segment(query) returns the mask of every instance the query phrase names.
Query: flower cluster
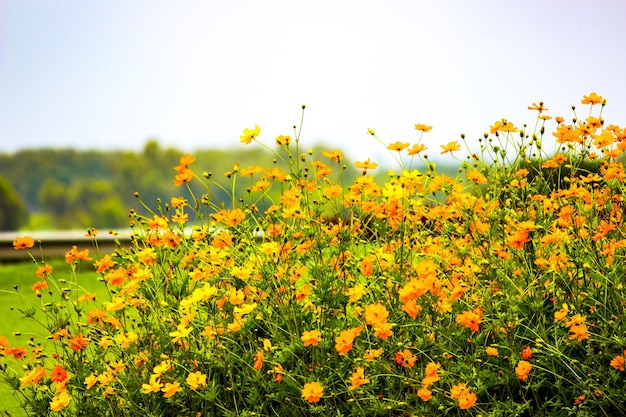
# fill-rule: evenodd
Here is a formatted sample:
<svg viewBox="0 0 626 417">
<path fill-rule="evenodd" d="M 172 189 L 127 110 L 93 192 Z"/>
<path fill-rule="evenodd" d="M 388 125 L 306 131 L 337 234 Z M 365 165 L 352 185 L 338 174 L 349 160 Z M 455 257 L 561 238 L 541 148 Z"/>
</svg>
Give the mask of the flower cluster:
<svg viewBox="0 0 626 417">
<path fill-rule="evenodd" d="M 0 356 L 23 364 L 23 370 L 3 367 L 5 378 L 28 410 L 42 416 L 60 411 L 70 415 L 418 415 L 549 415 L 566 409 L 581 415 L 625 415 L 623 396 L 626 317 L 623 313 L 626 246 L 624 164 L 626 129 L 604 123 L 601 112 L 607 101 L 593 92 L 581 101 L 590 107 L 589 116 L 565 125 L 563 117 L 552 118 L 542 102 L 528 107 L 538 113 L 535 131 L 527 132 L 502 118 L 476 144 L 463 139 L 443 145 L 435 152 L 454 161 L 454 174 L 438 171 L 421 140 L 433 127 L 416 123 L 416 143 L 397 141 L 387 144 L 369 128 L 368 133 L 384 144 L 398 163 L 401 171 L 375 175 L 381 167 L 370 159 L 354 162 L 355 175 L 351 178 L 342 151 L 301 152 L 300 137 L 278 136 L 273 149 L 259 141 L 260 128 L 245 129 L 239 140 L 244 144 L 257 143 L 275 152 L 270 167 L 233 165 L 225 185 L 196 169 L 192 155 L 182 156 L 173 181 L 184 191 L 145 217 L 132 212 L 133 244 L 101 256 L 74 247 L 65 254 L 70 265 L 93 263 L 105 289 L 99 295 L 61 288 L 44 260 L 37 260 L 36 284 L 49 343 L 32 351 L 0 341 Z M 34 247 L 34 240 L 22 236 L 13 243 L 18 250 Z M 216 189 L 230 194 L 230 202 L 216 199 Z M 236 181 L 247 183 L 244 194 L 234 192 Z M 552 139 L 555 152 L 545 151 Z M 544 133 L 555 122 L 553 135 Z"/>
</svg>

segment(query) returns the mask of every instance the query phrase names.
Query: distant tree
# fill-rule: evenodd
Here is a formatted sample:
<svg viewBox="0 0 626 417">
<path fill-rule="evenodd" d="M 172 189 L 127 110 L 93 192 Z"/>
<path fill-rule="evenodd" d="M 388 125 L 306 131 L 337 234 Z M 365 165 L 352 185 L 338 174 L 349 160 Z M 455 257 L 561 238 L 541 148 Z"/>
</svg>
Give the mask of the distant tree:
<svg viewBox="0 0 626 417">
<path fill-rule="evenodd" d="M 65 184 L 61 183 L 54 179 L 49 178 L 42 184 L 37 197 L 40 207 L 42 207 L 44 212 L 48 213 L 55 221 L 60 221 L 68 210 L 69 200 L 68 188 Z"/>
<path fill-rule="evenodd" d="M 0 230 L 17 230 L 27 221 L 27 212 L 25 204 L 10 182 L 4 176 L 0 176 Z"/>
<path fill-rule="evenodd" d="M 71 186 L 68 194 L 69 198 L 69 209 L 65 216 L 72 216 L 75 222 L 74 227 L 96 227 L 100 228 L 109 227 L 118 227 L 127 225 L 128 221 L 127 214 L 127 209 L 121 199 L 117 194 L 117 190 L 115 184 L 110 180 L 106 179 L 96 179 L 98 180 L 78 181 Z"/>
</svg>

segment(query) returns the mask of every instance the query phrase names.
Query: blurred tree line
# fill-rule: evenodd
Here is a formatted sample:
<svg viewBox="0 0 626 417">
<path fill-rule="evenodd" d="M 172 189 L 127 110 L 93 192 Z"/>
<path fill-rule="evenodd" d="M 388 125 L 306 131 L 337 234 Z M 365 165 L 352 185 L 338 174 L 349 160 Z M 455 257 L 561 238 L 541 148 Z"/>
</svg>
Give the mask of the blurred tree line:
<svg viewBox="0 0 626 417">
<path fill-rule="evenodd" d="M 176 166 L 185 152 L 174 148 L 162 148 L 156 140 L 149 140 L 141 151 L 82 151 L 71 149 L 32 149 L 19 151 L 13 154 L 0 154 L 0 230 L 37 229 L 123 228 L 128 226 L 128 212 L 131 208 L 142 214 L 148 214 L 134 195 L 138 191 L 142 201 L 155 210 L 159 198 L 164 204 L 169 202 L 172 196 L 190 197 L 185 187 L 176 187 L 173 182 Z M 204 150 L 191 152 L 198 159 L 191 167 L 197 175 L 208 172 L 228 190 L 230 180 L 223 174 L 233 170 L 235 161 L 242 169 L 251 166 L 271 167 L 275 156 L 269 150 L 254 145 L 238 147 L 234 150 Z M 230 207 L 231 198 L 227 192 L 215 186 L 211 188 L 212 202 Z M 239 178 L 236 183 L 235 194 L 237 198 L 246 196 L 246 187 L 250 186 L 249 178 Z M 346 179 L 358 175 L 352 163 L 346 162 Z M 323 148 L 315 147 L 313 158 L 331 164 L 322 154 Z M 193 183 L 192 188 L 197 198 L 206 193 L 199 184 Z"/>
<path fill-rule="evenodd" d="M 141 198 L 150 208 L 157 209 L 157 198 L 167 203 L 172 196 L 182 195 L 188 198 L 186 189 L 174 186 L 174 169 L 184 152 L 174 148 L 162 148 L 156 140 L 149 140 L 141 152 L 127 151 L 82 151 L 70 149 L 40 149 L 19 151 L 14 154 L 0 154 L 0 230 L 34 229 L 107 228 L 128 227 L 128 210 L 132 208 L 141 213 L 147 213 L 133 194 L 138 191 Z M 237 162 L 243 167 L 260 165 L 265 166 L 271 165 L 272 153 L 257 146 L 239 147 L 236 151 L 220 150 L 207 150 L 192 152 L 197 161 L 191 166 L 196 173 L 210 172 L 225 185 L 229 180 L 222 174 L 233 170 L 233 163 Z M 212 190 L 214 198 L 224 200 L 226 207 L 230 199 L 225 192 L 216 187 Z M 198 196 L 207 192 L 194 185 Z"/>
</svg>

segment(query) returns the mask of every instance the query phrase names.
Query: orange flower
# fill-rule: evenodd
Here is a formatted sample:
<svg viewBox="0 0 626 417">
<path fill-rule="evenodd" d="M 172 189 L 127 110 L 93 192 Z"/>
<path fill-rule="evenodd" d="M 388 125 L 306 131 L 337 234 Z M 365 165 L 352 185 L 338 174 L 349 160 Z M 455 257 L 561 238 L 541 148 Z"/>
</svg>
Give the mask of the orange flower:
<svg viewBox="0 0 626 417">
<path fill-rule="evenodd" d="M 37 291 L 43 289 L 48 288 L 48 284 L 47 281 L 40 281 L 36 283 L 30 288 L 34 291 Z"/>
<path fill-rule="evenodd" d="M 69 347 L 73 350 L 75 351 L 79 351 L 89 345 L 89 341 L 85 338 L 83 334 L 81 333 L 82 334 L 77 334 L 71 338 L 68 342 Z"/>
<path fill-rule="evenodd" d="M 567 304 L 563 304 L 563 307 L 559 310 L 554 312 L 555 322 L 561 321 L 565 321 L 566 318 L 569 310 Z"/>
<path fill-rule="evenodd" d="M 367 324 L 372 326 L 376 326 L 387 322 L 387 318 L 389 314 L 386 308 L 383 304 L 379 302 L 380 303 L 368 305 L 365 309 L 364 317 Z"/>
<path fill-rule="evenodd" d="M 302 396 L 307 402 L 312 403 L 320 402 L 319 401 L 323 395 L 323 389 L 322 385 L 318 382 L 311 382 L 305 384 L 302 390 Z"/>
<path fill-rule="evenodd" d="M 50 376 L 50 379 L 54 382 L 63 382 L 67 380 L 68 378 L 68 374 L 66 370 L 64 369 L 62 365 L 58 364 L 52 369 Z"/>
<path fill-rule="evenodd" d="M 50 265 L 46 264 L 37 268 L 36 273 L 37 277 L 41 279 L 52 273 L 53 269 L 54 268 Z"/>
<path fill-rule="evenodd" d="M 622 372 L 626 370 L 626 361 L 625 354 L 626 356 L 626 351 L 624 351 L 624 355 L 620 355 L 615 356 L 611 361 L 610 364 L 612 367 Z"/>
<path fill-rule="evenodd" d="M 467 172 L 467 179 L 477 184 L 486 184 L 488 181 L 486 177 L 477 170 L 476 169 L 472 169 Z"/>
<path fill-rule="evenodd" d="M 524 360 L 520 360 L 515 368 L 515 372 L 518 378 L 522 381 L 526 381 L 530 372 L 532 368 L 532 365 L 528 362 Z"/>
<path fill-rule="evenodd" d="M 26 356 L 27 352 L 27 351 L 24 347 L 18 346 L 20 347 L 15 347 L 11 348 L 10 353 L 13 357 L 13 358 L 17 360 L 22 359 Z"/>
<path fill-rule="evenodd" d="M 517 249 L 521 249 L 524 247 L 525 243 L 530 242 L 530 238 L 528 234 L 528 231 L 524 230 L 517 230 L 515 234 L 507 239 L 507 244 L 512 247 Z"/>
<path fill-rule="evenodd" d="M 181 173 L 187 169 L 189 165 L 195 162 L 196 158 L 192 156 L 188 153 L 187 153 L 182 157 L 180 159 L 180 165 L 173 168 L 178 172 L 176 173 Z"/>
<path fill-rule="evenodd" d="M 348 389 L 353 390 L 357 388 L 370 382 L 370 380 L 364 376 L 364 368 L 362 367 L 357 367 L 354 373 L 350 376 L 351 385 Z"/>
<path fill-rule="evenodd" d="M 467 387 L 465 383 L 460 383 L 455 385 L 451 388 L 450 395 L 452 399 L 457 399 L 459 408 L 464 409 L 468 409 L 474 405 L 477 399 L 476 395 L 470 391 Z"/>
<path fill-rule="evenodd" d="M 111 267 L 115 265 L 115 262 L 114 262 L 109 254 L 106 254 L 103 258 L 94 262 L 94 267 L 96 267 L 96 272 L 98 273 L 102 273 L 109 269 Z"/>
<path fill-rule="evenodd" d="M 550 110 L 545 107 L 543 102 L 540 102 L 538 106 L 536 103 L 534 103 L 530 106 L 528 106 L 528 110 L 535 110 L 539 112 L 539 114 L 540 114 L 545 111 L 546 111 Z"/>
<path fill-rule="evenodd" d="M 479 330 L 479 324 L 482 319 L 482 309 L 483 308 L 479 307 L 472 311 L 466 311 L 456 316 L 456 323 L 464 326 L 471 330 L 471 331 L 476 332 Z"/>
<path fill-rule="evenodd" d="M 498 349 L 494 347 L 489 347 L 485 348 L 486 355 L 497 357 L 499 354 Z"/>
<path fill-rule="evenodd" d="M 284 370 L 282 366 L 283 365 L 278 364 L 274 366 L 271 372 L 272 372 L 276 375 L 275 376 L 274 380 L 279 383 L 282 382 L 283 378 Z"/>
<path fill-rule="evenodd" d="M 88 257 L 89 253 L 89 249 L 85 249 L 79 252 L 76 245 L 74 245 L 71 250 L 65 253 L 65 257 L 66 263 L 71 264 L 74 260 L 78 260 L 89 261 L 93 259 Z"/>
<path fill-rule="evenodd" d="M 422 387 L 422 388 L 417 391 L 417 395 L 424 401 L 429 401 L 432 397 L 432 392 L 427 388 Z"/>
<path fill-rule="evenodd" d="M 254 369 L 258 371 L 262 368 L 263 363 L 264 359 L 264 352 L 263 350 L 259 350 L 255 355 L 255 358 Z"/>
<path fill-rule="evenodd" d="M 521 352 L 521 357 L 525 360 L 530 360 L 532 356 L 533 353 L 530 347 L 528 345 L 524 347 Z"/>
<path fill-rule="evenodd" d="M 5 336 L 0 336 L 0 356 L 4 356 L 9 353 L 10 353 L 10 344 L 8 340 Z"/>
<path fill-rule="evenodd" d="M 408 349 L 405 349 L 401 352 L 397 352 L 395 355 L 395 360 L 396 364 L 402 367 L 409 367 L 407 368 L 413 367 L 418 358 Z"/>
<path fill-rule="evenodd" d="M 577 341 L 582 342 L 582 340 L 587 339 L 590 337 L 588 332 L 588 328 L 586 324 L 582 323 L 584 324 L 577 324 L 573 325 L 569 328 L 570 336 L 570 340 L 576 339 Z"/>
<path fill-rule="evenodd" d="M 189 182 L 193 179 L 195 175 L 193 171 L 187 168 L 185 168 L 175 176 L 174 183 L 177 187 Z"/>
<path fill-rule="evenodd" d="M 394 334 L 392 329 L 395 325 L 396 324 L 384 322 L 386 323 L 377 324 L 374 328 L 374 336 L 378 337 L 383 340 L 385 340 Z"/>
<path fill-rule="evenodd" d="M 362 326 L 358 326 L 358 327 L 342 331 L 339 336 L 335 338 L 335 347 L 337 351 L 341 356 L 349 352 L 352 348 L 354 339 L 360 334 L 363 328 Z"/>
<path fill-rule="evenodd" d="M 592 104 L 592 105 L 596 104 L 600 104 L 604 102 L 604 98 L 598 95 L 594 92 L 593 92 L 588 96 L 583 96 L 583 98 L 581 101 L 582 104 Z"/>
<path fill-rule="evenodd" d="M 454 141 L 450 142 L 445 145 L 440 145 L 441 149 L 442 147 L 442 151 L 441 153 L 442 155 L 448 153 L 448 152 L 452 152 L 460 150 L 461 148 L 458 142 L 457 141 Z"/>
<path fill-rule="evenodd" d="M 18 250 L 23 249 L 27 249 L 33 247 L 35 243 L 33 239 L 29 236 L 26 236 L 22 237 L 18 237 L 14 240 L 13 245 L 14 249 Z"/>
<path fill-rule="evenodd" d="M 343 153 L 339 150 L 334 150 L 329 152 L 327 151 L 323 151 L 322 155 L 338 163 L 342 162 L 344 158 Z"/>
<path fill-rule="evenodd" d="M 426 365 L 425 372 L 425 376 L 422 380 L 422 387 L 427 388 L 434 383 L 440 380 L 438 374 L 438 370 L 440 367 L 439 363 L 430 362 Z"/>
<path fill-rule="evenodd" d="M 317 346 L 318 344 L 321 340 L 321 333 L 317 330 L 314 330 L 310 331 L 304 331 L 301 337 L 302 342 L 303 340 L 304 346 Z"/>
<path fill-rule="evenodd" d="M 496 121 L 493 126 L 490 126 L 490 134 L 494 134 L 499 131 L 506 132 L 515 132 L 519 130 L 512 124 L 514 123 L 509 122 L 505 119 L 500 120 L 502 121 Z"/>
<path fill-rule="evenodd" d="M 470 408 L 476 403 L 477 399 L 477 395 L 471 392 L 469 392 L 457 398 L 459 408 L 463 410 L 469 409 Z"/>
<path fill-rule="evenodd" d="M 422 310 L 422 306 L 417 304 L 415 300 L 409 300 L 405 302 L 404 302 L 402 306 L 402 311 L 406 312 L 411 318 L 416 319 L 418 313 Z"/>
</svg>

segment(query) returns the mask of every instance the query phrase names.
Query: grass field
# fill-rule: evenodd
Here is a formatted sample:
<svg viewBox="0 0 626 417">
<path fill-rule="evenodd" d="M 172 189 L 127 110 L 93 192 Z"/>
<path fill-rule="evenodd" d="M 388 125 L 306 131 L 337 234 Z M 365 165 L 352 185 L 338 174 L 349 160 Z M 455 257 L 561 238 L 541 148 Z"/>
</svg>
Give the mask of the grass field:
<svg viewBox="0 0 626 417">
<path fill-rule="evenodd" d="M 31 290 L 32 285 L 39 280 L 35 273 L 37 267 L 31 262 L 0 264 L 0 328 L 0 336 L 5 336 L 12 346 L 24 346 L 28 348 L 28 340 L 32 337 L 35 343 L 40 342 L 45 345 L 47 335 L 45 328 L 35 320 L 45 320 L 44 315 L 39 311 L 35 314 L 34 319 L 24 318 L 20 310 L 36 308 L 47 302 L 58 299 L 56 292 L 51 297 L 45 289 L 41 298 L 36 297 L 35 292 Z M 53 268 L 53 276 L 56 280 L 65 279 L 69 283 L 74 281 L 87 292 L 98 293 L 105 291 L 104 285 L 97 280 L 98 276 L 89 264 L 82 264 L 82 271 L 78 270 L 73 274 L 69 265 L 62 259 L 47 260 Z M 0 383 L 0 413 L 8 412 L 14 417 L 28 415 L 19 406 L 6 385 Z"/>
</svg>

